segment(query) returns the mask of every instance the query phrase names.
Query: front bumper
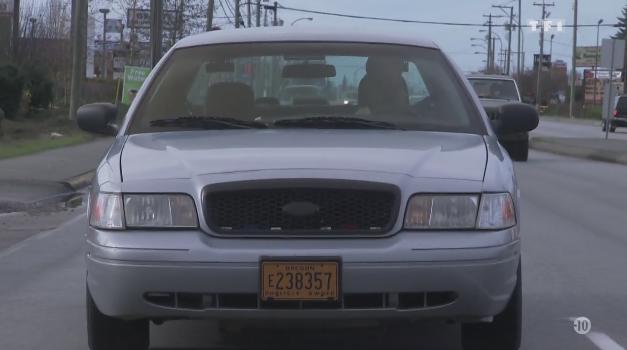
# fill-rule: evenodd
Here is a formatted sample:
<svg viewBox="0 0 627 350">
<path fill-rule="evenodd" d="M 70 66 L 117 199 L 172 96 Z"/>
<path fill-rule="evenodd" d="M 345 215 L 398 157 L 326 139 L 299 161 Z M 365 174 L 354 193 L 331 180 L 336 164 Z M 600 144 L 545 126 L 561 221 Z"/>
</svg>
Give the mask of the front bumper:
<svg viewBox="0 0 627 350">
<path fill-rule="evenodd" d="M 88 287 L 97 306 L 105 314 L 121 318 L 188 319 L 385 319 L 392 318 L 415 319 L 436 318 L 462 320 L 476 320 L 496 315 L 504 309 L 516 284 L 520 252 L 517 227 L 506 231 L 473 233 L 429 233 L 401 232 L 391 237 L 378 239 L 254 240 L 239 239 L 235 240 L 213 238 L 194 232 L 145 233 L 89 231 L 87 253 Z M 215 295 L 257 294 L 259 287 L 259 259 L 263 256 L 337 256 L 343 259 L 341 286 L 344 295 L 378 294 L 389 297 L 404 293 L 426 293 L 445 292 L 455 294 L 455 299 L 442 305 L 400 308 L 388 302 L 379 307 L 316 309 L 284 309 L 266 308 L 258 304 L 235 308 L 216 305 L 201 309 L 190 309 L 180 305 L 160 306 L 145 300 L 146 293 L 201 293 Z M 134 248 L 126 239 L 135 234 L 157 235 L 152 241 L 162 241 L 162 248 Z M 497 244 L 480 247 L 472 246 L 473 235 L 488 235 Z M 178 236 L 167 249 L 162 238 Z"/>
<path fill-rule="evenodd" d="M 611 120 L 611 124 L 612 126 L 621 127 L 627 127 L 627 117 L 613 117 L 609 120 Z"/>
</svg>

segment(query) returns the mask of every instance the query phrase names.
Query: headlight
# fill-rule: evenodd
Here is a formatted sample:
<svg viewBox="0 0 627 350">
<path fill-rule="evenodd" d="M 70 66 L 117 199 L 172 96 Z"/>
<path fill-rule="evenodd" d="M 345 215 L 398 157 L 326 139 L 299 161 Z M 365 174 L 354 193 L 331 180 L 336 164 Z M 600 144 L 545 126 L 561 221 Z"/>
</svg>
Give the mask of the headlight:
<svg viewBox="0 0 627 350">
<path fill-rule="evenodd" d="M 198 226 L 196 209 L 193 201 L 191 197 L 187 195 L 171 194 L 152 194 L 148 195 L 138 194 L 124 194 L 124 206 L 126 227 L 131 228 L 194 228 Z"/>
<path fill-rule="evenodd" d="M 188 195 L 174 194 L 137 194 L 93 193 L 90 202 L 90 225 L 96 228 L 118 230 L 126 228 L 198 228 L 197 212 L 192 198 Z"/>
<path fill-rule="evenodd" d="M 415 195 L 410 199 L 405 217 L 405 228 L 412 229 L 470 229 L 475 227 L 479 197 L 478 195 Z"/>
<path fill-rule="evenodd" d="M 403 227 L 407 229 L 446 229 L 450 230 L 459 229 L 479 229 L 492 230 L 509 228 L 516 224 L 515 210 L 511 196 L 507 193 L 489 193 L 480 195 L 415 195 L 409 201 Z"/>
<path fill-rule="evenodd" d="M 89 222 L 91 226 L 103 229 L 123 229 L 124 227 L 122 215 L 122 199 L 120 194 L 110 193 L 92 193 L 90 200 L 90 213 Z"/>
</svg>

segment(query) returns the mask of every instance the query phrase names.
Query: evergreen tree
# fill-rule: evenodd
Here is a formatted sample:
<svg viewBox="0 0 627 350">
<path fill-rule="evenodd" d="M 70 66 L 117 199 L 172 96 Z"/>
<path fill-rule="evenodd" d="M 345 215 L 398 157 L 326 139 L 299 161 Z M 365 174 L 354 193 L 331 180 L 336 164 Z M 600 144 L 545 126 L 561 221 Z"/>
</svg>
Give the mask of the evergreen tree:
<svg viewBox="0 0 627 350">
<path fill-rule="evenodd" d="M 622 16 L 617 18 L 619 22 L 618 23 L 620 27 L 617 34 L 612 38 L 617 39 L 625 39 L 627 32 L 626 25 L 627 27 L 627 5 L 623 8 L 622 12 Z"/>
</svg>

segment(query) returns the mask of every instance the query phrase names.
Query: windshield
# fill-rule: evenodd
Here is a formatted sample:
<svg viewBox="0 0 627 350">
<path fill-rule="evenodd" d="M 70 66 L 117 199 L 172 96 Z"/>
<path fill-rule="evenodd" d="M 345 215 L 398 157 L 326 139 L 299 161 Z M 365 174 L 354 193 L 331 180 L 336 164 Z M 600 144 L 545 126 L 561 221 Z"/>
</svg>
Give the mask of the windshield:
<svg viewBox="0 0 627 350">
<path fill-rule="evenodd" d="M 514 101 L 520 101 L 519 93 L 513 80 L 485 79 L 479 79 L 473 78 L 469 79 L 478 96 L 483 99 L 496 99 Z"/>
<path fill-rule="evenodd" d="M 431 49 L 392 45 L 341 44 L 335 43 L 257 43 L 204 46 L 176 50 L 158 74 L 143 97 L 130 125 L 129 133 L 159 132 L 172 130 L 203 129 L 242 127 L 242 121 L 247 127 L 284 128 L 374 128 L 479 133 L 484 131 L 480 117 L 453 71 L 439 51 Z"/>
</svg>

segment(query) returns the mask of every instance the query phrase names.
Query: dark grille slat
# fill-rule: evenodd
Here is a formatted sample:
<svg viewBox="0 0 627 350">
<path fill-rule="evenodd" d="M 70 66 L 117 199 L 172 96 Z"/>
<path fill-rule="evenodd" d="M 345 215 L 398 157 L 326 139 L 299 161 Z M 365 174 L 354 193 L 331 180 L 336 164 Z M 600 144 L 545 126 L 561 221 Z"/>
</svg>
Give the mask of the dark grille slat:
<svg viewBox="0 0 627 350">
<path fill-rule="evenodd" d="M 209 224 L 214 229 L 222 233 L 267 234 L 297 233 L 378 233 L 390 228 L 398 209 L 397 196 L 394 191 L 378 189 L 306 187 L 253 188 L 211 191 L 207 192 L 205 198 Z M 287 214 L 283 209 L 287 204 L 306 203 L 319 207 L 317 212 L 302 216 Z"/>
</svg>

